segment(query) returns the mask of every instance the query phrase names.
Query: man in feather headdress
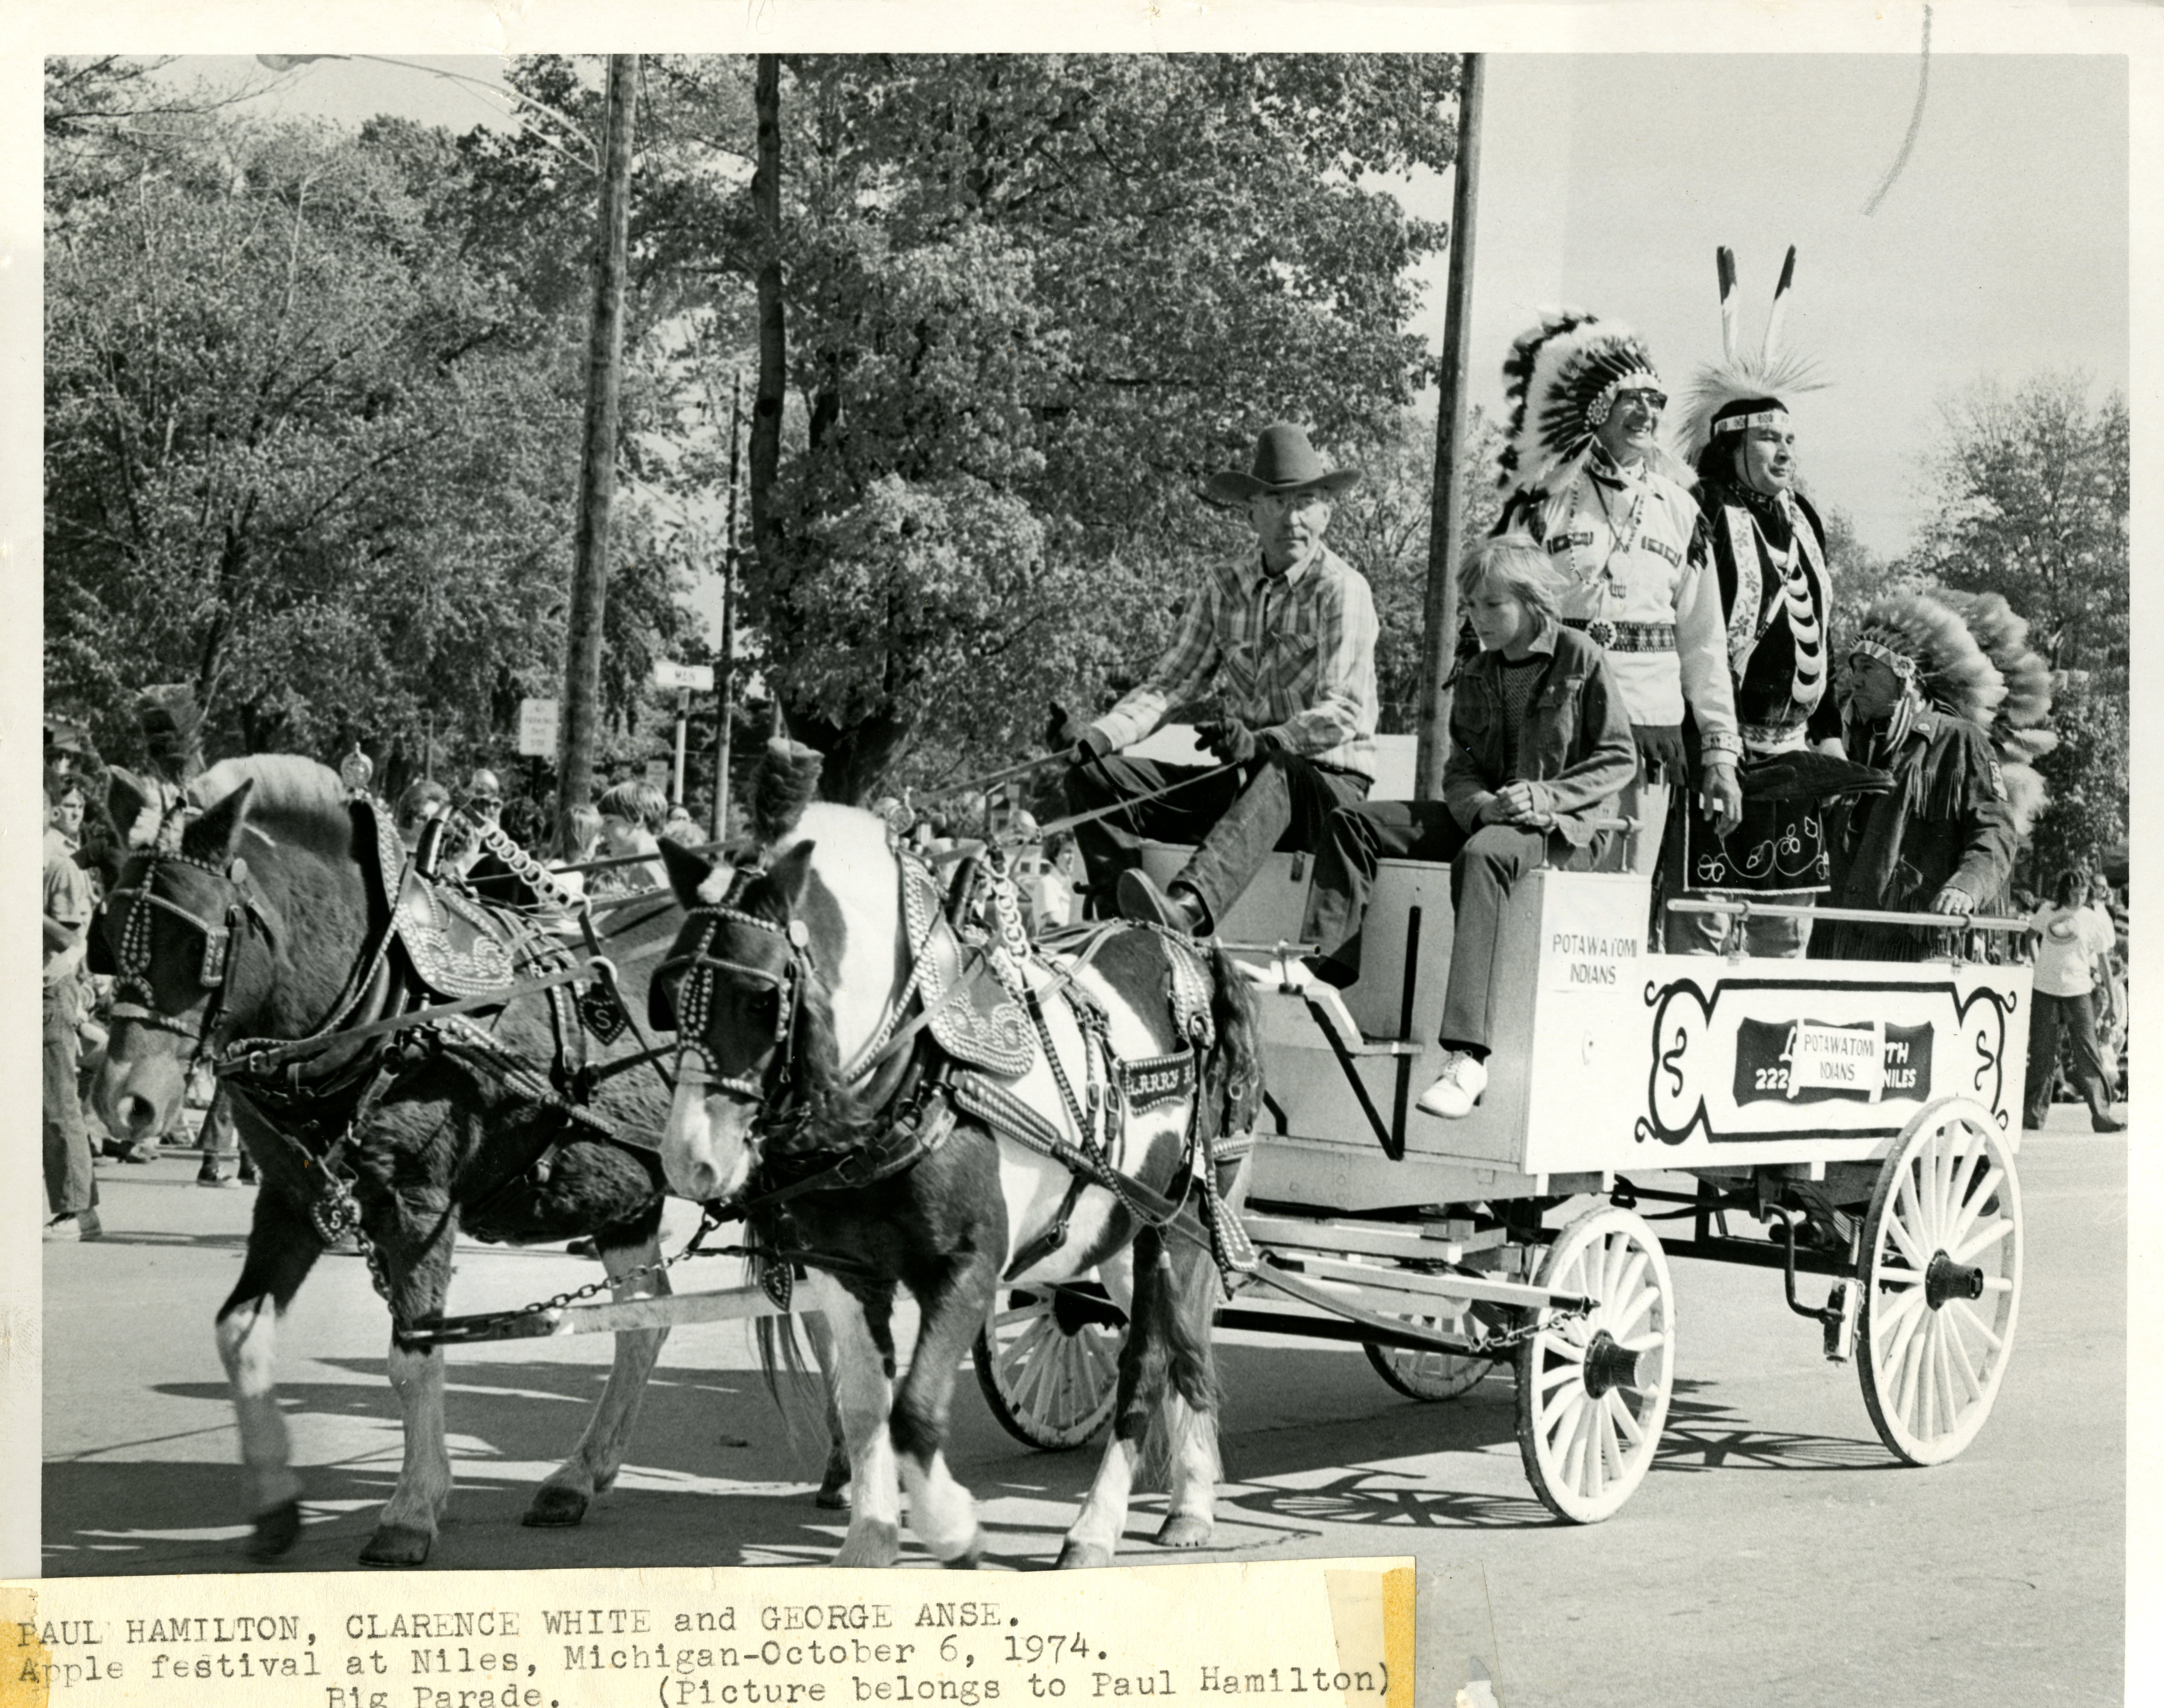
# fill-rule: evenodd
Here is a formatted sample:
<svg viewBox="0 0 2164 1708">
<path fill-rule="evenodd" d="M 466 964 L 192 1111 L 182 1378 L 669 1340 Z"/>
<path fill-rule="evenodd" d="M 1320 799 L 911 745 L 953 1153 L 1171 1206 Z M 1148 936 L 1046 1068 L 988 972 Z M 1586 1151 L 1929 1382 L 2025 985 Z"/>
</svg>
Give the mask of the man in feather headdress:
<svg viewBox="0 0 2164 1708">
<path fill-rule="evenodd" d="M 1827 643 L 1834 603 L 1822 525 L 1812 505 L 1797 490 L 1796 434 L 1783 397 L 1820 387 L 1808 364 L 1782 349 L 1779 328 L 1794 277 L 1795 250 L 1788 250 L 1758 353 L 1740 350 L 1734 255 L 1725 247 L 1717 251 L 1723 327 L 1723 357 L 1699 369 L 1687 402 L 1682 442 L 1699 475 L 1698 497 L 1715 570 L 1742 750 L 1745 801 L 1741 825 L 1726 834 L 1702 811 L 1680 814 L 1681 833 L 1671 852 L 1671 890 L 1735 896 L 1786 907 L 1806 906 L 1826 888 L 1831 875 L 1822 803 L 1815 798 L 1770 798 L 1751 785 L 1766 759 L 1814 748 L 1834 754 L 1841 752 L 1839 706 L 1830 689 Z M 1812 922 L 1795 917 L 1746 917 L 1743 948 L 1753 955 L 1801 956 Z M 1668 927 L 1672 949 L 1713 952 L 1723 947 L 1728 927 L 1724 916 L 1676 914 Z M 1686 750 L 1697 745 L 1695 727 L 1686 728 Z"/>
<path fill-rule="evenodd" d="M 1504 368 L 1511 413 L 1504 482 L 1516 485 L 1495 530 L 1521 527 L 1542 543 L 1568 584 L 1561 618 L 1604 648 L 1626 706 L 1639 757 L 1638 775 L 1620 805 L 1640 826 L 1635 868 L 1650 873 L 1658 862 L 1673 782 L 1688 773 L 1681 728 L 1687 704 L 1700 733 L 1699 786 L 1711 821 L 1725 833 L 1742 815 L 1736 769 L 1741 749 L 1718 591 L 1707 571 L 1706 534 L 1683 472 L 1659 446 L 1657 434 L 1668 397 L 1645 344 L 1628 329 L 1574 309 L 1552 311 L 1515 340 Z"/>
<path fill-rule="evenodd" d="M 1853 757 L 1892 773 L 1892 789 L 1869 799 L 1854 812 L 1834 854 L 1830 905 L 1840 907 L 1962 916 L 1999 905 L 2020 833 L 2006 774 L 1989 731 L 2008 684 L 1959 610 L 1945 597 L 1917 592 L 1882 599 L 1866 613 L 1861 631 L 1848 646 L 1842 703 L 1846 749 Z M 1933 954 L 1938 933 L 1902 926 L 1824 921 L 1810 946 L 1815 958 L 1913 961 Z"/>
</svg>

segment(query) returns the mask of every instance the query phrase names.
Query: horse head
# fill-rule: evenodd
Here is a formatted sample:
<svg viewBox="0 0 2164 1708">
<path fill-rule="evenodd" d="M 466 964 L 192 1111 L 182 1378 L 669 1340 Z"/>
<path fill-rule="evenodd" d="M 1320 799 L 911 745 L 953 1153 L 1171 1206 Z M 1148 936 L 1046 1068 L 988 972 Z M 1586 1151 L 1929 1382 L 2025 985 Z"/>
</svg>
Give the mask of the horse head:
<svg viewBox="0 0 2164 1708">
<path fill-rule="evenodd" d="M 711 868 L 700 856 L 667 843 L 661 850 L 686 917 L 651 987 L 654 1024 L 678 1032 L 678 1083 L 662 1151 L 672 1190 L 704 1202 L 740 1196 L 767 1150 L 778 1143 L 848 1143 L 860 1119 L 840 1065 L 866 1043 L 887 1006 L 906 947 L 900 934 L 898 879 L 882 823 L 857 809 L 819 803 L 805 811 L 801 836 L 765 868 Z"/>
<path fill-rule="evenodd" d="M 254 786 L 246 780 L 185 828 L 174 847 L 155 845 L 132 854 L 93 928 L 92 968 L 113 975 L 113 1035 L 93 1090 L 93 1103 L 109 1129 L 125 1138 L 147 1141 L 169 1127 L 184 1091 L 189 1067 L 221 1017 L 249 1007 L 253 993 L 242 988 L 250 974 L 234 967 L 235 927 L 250 916 L 242 893 L 249 875 L 238 847 Z M 116 822 L 134 829 L 148 803 L 129 779 L 114 776 L 108 797 Z"/>
<path fill-rule="evenodd" d="M 184 822 L 172 805 L 125 775 L 114 778 L 109 801 L 116 822 L 128 827 L 134 849 L 92 932 L 92 969 L 114 976 L 113 1023 L 108 1054 L 93 1090 L 93 1106 L 116 1136 L 146 1140 L 171 1125 L 192 1064 L 237 1036 L 302 1036 L 324 1016 L 366 928 L 367 903 L 344 788 L 327 769 L 292 755 L 266 755 L 225 762 L 199 779 L 189 795 L 209 804 Z M 294 938 L 285 919 L 307 917 L 307 939 Z"/>
<path fill-rule="evenodd" d="M 654 1024 L 678 1033 L 677 1087 L 664 1139 L 663 1164 L 674 1190 L 700 1201 L 733 1198 L 741 1193 L 760 1157 L 765 1119 L 789 1096 L 811 970 L 808 929 L 796 913 L 809 880 L 814 844 L 804 842 L 768 870 L 715 868 L 675 843 L 663 843 L 663 856 L 685 916 L 672 949 L 654 976 L 649 998 Z"/>
</svg>

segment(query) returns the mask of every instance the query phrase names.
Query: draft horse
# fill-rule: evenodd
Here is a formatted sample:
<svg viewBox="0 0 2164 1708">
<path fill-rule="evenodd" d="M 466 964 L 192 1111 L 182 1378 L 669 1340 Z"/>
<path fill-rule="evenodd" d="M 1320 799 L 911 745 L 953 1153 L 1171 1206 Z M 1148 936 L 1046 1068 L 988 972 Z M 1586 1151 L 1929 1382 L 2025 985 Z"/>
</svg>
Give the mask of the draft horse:
<svg viewBox="0 0 2164 1708">
<path fill-rule="evenodd" d="M 685 920 L 653 985 L 658 1020 L 677 1024 L 678 1081 L 662 1154 L 675 1191 L 741 1210 L 754 1235 L 790 1249 L 818 1276 L 835 1342 L 833 1380 L 853 1482 L 853 1518 L 836 1565 L 890 1565 L 900 1553 L 899 1471 L 917 1538 L 948 1565 L 975 1565 L 982 1548 L 972 1496 L 952 1478 L 943 1456 L 957 1369 L 1004 1284 L 1059 1284 L 1099 1269 L 1116 1296 L 1132 1286 L 1131 1327 L 1120 1361 L 1114 1434 L 1058 1562 L 1070 1568 L 1111 1563 L 1139 1467 L 1168 1476 L 1171 1498 L 1158 1542 L 1187 1548 L 1210 1540 L 1219 1465 L 1211 1331 L 1221 1281 L 1211 1233 L 1231 1222 L 1212 1138 L 1246 1129 L 1261 1092 L 1252 997 L 1222 953 L 1141 928 L 1106 925 L 1054 956 L 1032 954 L 1010 909 L 982 942 L 954 929 L 927 868 L 892 847 L 883 822 L 853 807 L 817 802 L 769 848 L 769 866 L 734 871 L 663 844 Z M 891 1314 L 898 1286 L 914 1296 L 922 1322 L 909 1368 L 898 1383 Z"/>
<path fill-rule="evenodd" d="M 654 1143 L 669 1110 L 664 1079 L 647 1067 L 617 1072 L 638 1049 L 628 1033 L 592 1036 L 574 982 L 531 991 L 532 974 L 570 964 L 560 944 L 507 912 L 485 909 L 406 871 L 403 849 L 378 822 L 381 804 L 352 799 L 331 770 L 297 755 L 261 755 L 221 762 L 190 788 L 203 811 L 129 858 L 93 946 L 116 975 L 114 1021 L 94 1101 L 114 1133 L 144 1139 L 167 1127 L 197 1059 L 215 1064 L 260 1180 L 242 1274 L 217 1316 L 217 1340 L 237 1407 L 254 1556 L 276 1558 L 298 1537 L 301 1489 L 271 1375 L 276 1326 L 318 1258 L 353 1212 L 393 1324 L 387 1371 L 401 1405 L 404 1451 L 398 1481 L 360 1558 L 365 1564 L 415 1565 L 426 1560 L 454 1480 L 444 1437 L 443 1352 L 413 1334 L 442 1322 L 456 1233 L 523 1244 L 591 1237 L 619 1299 L 670 1290 L 656 1262 L 664 1187 Z M 605 1390 L 577 1447 L 536 1491 L 524 1522 L 574 1525 L 617 1474 L 664 1329 L 620 1332 Z M 356 1038 L 350 1033 L 492 982 L 507 987 L 506 1001 L 435 1023 Z M 116 773 L 112 805 L 116 823 L 136 824 L 148 791 Z M 643 1001 L 650 964 L 625 966 L 626 999 Z M 428 926 L 461 923 L 462 946 Z"/>
</svg>

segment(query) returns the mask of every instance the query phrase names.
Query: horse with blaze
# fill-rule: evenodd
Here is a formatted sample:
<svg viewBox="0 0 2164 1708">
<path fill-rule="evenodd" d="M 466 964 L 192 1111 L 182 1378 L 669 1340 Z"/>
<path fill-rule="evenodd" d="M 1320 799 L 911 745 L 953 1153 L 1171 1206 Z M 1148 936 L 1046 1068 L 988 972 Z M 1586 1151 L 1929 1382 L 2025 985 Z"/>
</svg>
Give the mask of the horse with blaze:
<svg viewBox="0 0 2164 1708">
<path fill-rule="evenodd" d="M 664 1187 L 652 1139 L 668 1114 L 667 1087 L 652 1068 L 608 1072 L 635 1044 L 585 1040 L 594 1078 L 585 1117 L 571 1116 L 549 1075 L 561 1062 L 568 1007 L 545 991 L 514 993 L 497 1010 L 471 1013 L 472 1033 L 423 1028 L 356 1039 L 344 1033 L 429 1001 L 391 928 L 399 877 L 335 775 L 306 758 L 267 754 L 219 763 L 190 786 L 197 815 L 165 817 L 150 786 L 113 774 L 114 822 L 129 827 L 150 807 L 164 827 L 129 860 L 101 927 L 122 985 L 95 1106 L 116 1135 L 144 1140 L 168 1127 L 198 1057 L 218 1062 L 234 1119 L 261 1179 L 241 1275 L 217 1315 L 217 1339 L 238 1411 L 254 1555 L 276 1558 L 298 1537 L 300 1485 L 271 1375 L 276 1324 L 327 1243 L 322 1198 L 331 1176 L 346 1179 L 393 1316 L 387 1371 L 401 1406 L 405 1448 L 399 1478 L 360 1559 L 370 1564 L 418 1564 L 427 1558 L 454 1480 L 444 1437 L 443 1352 L 410 1332 L 441 1322 L 457 1233 L 523 1244 L 591 1237 L 620 1299 L 670 1290 L 656 1262 Z M 535 1494 L 526 1523 L 574 1525 L 617 1475 L 664 1328 L 620 1332 L 607 1386 L 581 1440 Z M 253 1075 L 234 1044 L 324 1038 L 285 1069 Z M 626 966 L 626 994 L 643 1000 L 644 968 Z"/>
<path fill-rule="evenodd" d="M 1252 998 L 1225 956 L 1137 928 L 1106 926 L 1071 954 L 1014 956 L 1036 1012 L 1026 1070 L 976 1078 L 1006 1119 L 968 1112 L 928 1022 L 953 1009 L 921 970 L 937 925 L 912 928 L 903 886 L 910 880 L 882 820 L 848 806 L 816 802 L 769 845 L 767 867 L 733 871 L 664 843 L 662 851 L 687 916 L 654 988 L 678 1027 L 678 1081 L 662 1151 L 669 1182 L 683 1196 L 743 1208 L 755 1236 L 786 1243 L 811 1269 L 835 1339 L 833 1381 L 853 1479 L 853 1519 L 835 1564 L 889 1565 L 900 1553 L 899 1472 L 917 1538 L 948 1565 L 974 1565 L 982 1547 L 973 1500 L 943 1458 L 956 1372 L 1002 1285 L 1050 1285 L 1099 1271 L 1114 1297 L 1132 1296 L 1111 1437 L 1086 1503 L 1064 1541 L 1061 1566 L 1111 1563 L 1140 1464 L 1164 1472 L 1171 1491 L 1160 1544 L 1197 1548 L 1211 1537 L 1219 1465 L 1211 1331 L 1220 1276 L 1199 1204 L 1223 1209 L 1208 1141 L 1216 1131 L 1241 1131 L 1261 1098 Z M 1117 1061 L 1088 1059 L 1093 1031 L 1120 1062 L 1186 1060 L 1172 1101 L 1118 1096 Z M 921 1328 L 900 1382 L 891 1315 L 898 1287 L 917 1301 Z M 1206 1019 L 1181 1032 L 1170 999 L 1179 964 Z M 1079 1148 L 1095 1139 L 1105 1171 L 1074 1171 L 1046 1133 Z M 1127 1112 L 1099 1133 L 1095 1112 L 1112 1103 Z"/>
</svg>

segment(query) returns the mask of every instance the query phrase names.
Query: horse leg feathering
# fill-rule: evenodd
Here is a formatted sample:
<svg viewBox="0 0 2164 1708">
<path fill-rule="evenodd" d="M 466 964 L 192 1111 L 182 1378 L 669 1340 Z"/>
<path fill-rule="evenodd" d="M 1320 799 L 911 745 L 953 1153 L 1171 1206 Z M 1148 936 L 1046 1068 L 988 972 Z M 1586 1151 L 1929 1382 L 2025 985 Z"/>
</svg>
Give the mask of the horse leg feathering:
<svg viewBox="0 0 2164 1708">
<path fill-rule="evenodd" d="M 522 1522 L 531 1527 L 560 1527 L 580 1523 L 592 1497 L 610 1489 L 620 1469 L 652 1370 L 670 1331 L 665 1327 L 649 1330 L 620 1330 L 615 1336 L 614 1358 L 602 1396 L 582 1437 L 569 1458 L 538 1488 Z M 642 1242 L 627 1247 L 599 1249 L 617 1301 L 669 1295 L 671 1290 L 666 1271 L 658 1269 L 661 1243 L 658 1227 Z"/>
<path fill-rule="evenodd" d="M 838 1566 L 890 1566 L 899 1558 L 901 1512 L 895 1448 L 889 1426 L 893 1398 L 889 1356 L 875 1338 L 864 1304 L 841 1287 L 832 1286 L 826 1311 L 835 1345 L 834 1395 L 851 1464 L 852 1516 L 847 1536 L 833 1563 Z"/>
</svg>

